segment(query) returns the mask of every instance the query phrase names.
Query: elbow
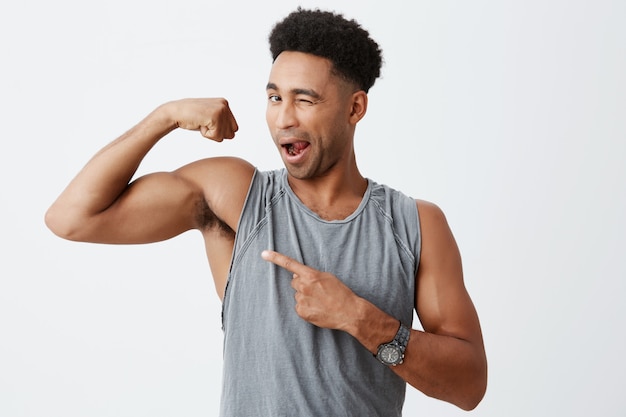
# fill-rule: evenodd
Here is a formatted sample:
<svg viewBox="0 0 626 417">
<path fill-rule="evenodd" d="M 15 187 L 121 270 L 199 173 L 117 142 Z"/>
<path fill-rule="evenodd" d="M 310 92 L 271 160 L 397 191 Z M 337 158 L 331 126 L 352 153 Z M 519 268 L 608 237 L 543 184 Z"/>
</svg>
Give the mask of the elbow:
<svg viewBox="0 0 626 417">
<path fill-rule="evenodd" d="M 480 390 L 471 394 L 458 403 L 456 405 L 460 408 L 465 411 L 471 411 L 475 409 L 479 405 L 483 398 L 485 394 L 486 390 L 486 386 Z"/>
<path fill-rule="evenodd" d="M 75 223 L 71 221 L 72 216 L 62 210 L 58 209 L 54 205 L 46 211 L 44 218 L 44 222 L 48 229 L 57 236 L 64 239 L 76 241 L 79 240 L 76 235 L 79 229 Z"/>
<path fill-rule="evenodd" d="M 476 374 L 467 385 L 465 393 L 462 398 L 458 398 L 456 405 L 464 411 L 473 411 L 480 403 L 485 395 L 487 387 L 487 370 L 486 365 L 481 370 L 476 372 Z"/>
</svg>

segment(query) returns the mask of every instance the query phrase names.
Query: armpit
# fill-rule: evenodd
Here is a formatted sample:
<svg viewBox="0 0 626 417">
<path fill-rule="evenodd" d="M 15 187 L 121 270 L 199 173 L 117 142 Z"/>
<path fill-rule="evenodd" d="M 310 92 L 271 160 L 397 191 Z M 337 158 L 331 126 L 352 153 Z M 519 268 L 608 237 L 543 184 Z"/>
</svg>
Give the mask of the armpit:
<svg viewBox="0 0 626 417">
<path fill-rule="evenodd" d="M 235 233 L 233 229 L 229 226 L 213 212 L 206 201 L 203 199 L 198 202 L 196 212 L 196 221 L 202 231 L 218 231 L 226 237 L 234 237 Z"/>
</svg>

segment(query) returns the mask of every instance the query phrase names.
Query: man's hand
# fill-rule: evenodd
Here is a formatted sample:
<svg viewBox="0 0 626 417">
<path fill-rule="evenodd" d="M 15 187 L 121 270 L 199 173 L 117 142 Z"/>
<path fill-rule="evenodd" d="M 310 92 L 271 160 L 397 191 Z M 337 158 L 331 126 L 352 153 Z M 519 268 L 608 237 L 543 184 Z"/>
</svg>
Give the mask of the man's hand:
<svg viewBox="0 0 626 417">
<path fill-rule="evenodd" d="M 189 98 L 167 103 L 170 117 L 177 127 L 188 130 L 199 131 L 205 137 L 215 141 L 220 142 L 224 139 L 232 139 L 238 129 L 237 123 L 231 111 L 227 100 L 223 98 Z"/>
<path fill-rule="evenodd" d="M 295 291 L 296 311 L 301 318 L 319 327 L 348 331 L 356 316 L 359 297 L 334 275 L 329 273 L 319 271 L 302 264 L 291 258 L 276 252 L 267 250 L 262 252 L 262 258 L 293 273 L 291 284 Z"/>
</svg>

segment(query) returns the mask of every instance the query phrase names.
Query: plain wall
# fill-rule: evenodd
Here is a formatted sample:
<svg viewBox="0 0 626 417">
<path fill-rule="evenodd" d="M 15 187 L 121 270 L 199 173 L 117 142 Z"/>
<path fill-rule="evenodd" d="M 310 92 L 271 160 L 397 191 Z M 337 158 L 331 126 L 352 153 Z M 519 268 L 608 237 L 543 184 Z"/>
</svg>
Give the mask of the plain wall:
<svg viewBox="0 0 626 417">
<path fill-rule="evenodd" d="M 442 206 L 462 251 L 466 283 L 481 318 L 490 367 L 488 392 L 474 416 L 625 416 L 622 376 L 626 373 L 624 323 L 626 314 L 625 217 L 626 4 L 622 1 L 393 1 L 301 1 L 302 6 L 328 8 L 358 20 L 382 46 L 385 58 L 382 76 L 371 90 L 368 113 L 356 131 L 358 165 L 365 176 Z M 140 167 L 139 173 L 171 169 L 203 157 L 235 154 L 266 170 L 282 166 L 265 126 L 265 86 L 271 63 L 266 40 L 272 25 L 296 7 L 296 2 L 128 1 L 86 2 L 33 0 L 0 5 L 0 104 L 2 123 L 0 147 L 0 237 L 3 248 L 0 265 L 0 417 L 216 416 L 220 394 L 222 343 L 219 299 L 215 294 L 200 235 L 192 231 L 169 241 L 145 246 L 106 246 L 63 241 L 44 228 L 43 213 L 68 182 L 97 150 L 124 132 L 162 102 L 184 97 L 222 96 L 228 99 L 241 128 L 235 140 L 217 145 L 195 133 L 176 131 L 161 141 Z M 460 416 L 466 413 L 408 387 L 405 415 Z"/>
</svg>

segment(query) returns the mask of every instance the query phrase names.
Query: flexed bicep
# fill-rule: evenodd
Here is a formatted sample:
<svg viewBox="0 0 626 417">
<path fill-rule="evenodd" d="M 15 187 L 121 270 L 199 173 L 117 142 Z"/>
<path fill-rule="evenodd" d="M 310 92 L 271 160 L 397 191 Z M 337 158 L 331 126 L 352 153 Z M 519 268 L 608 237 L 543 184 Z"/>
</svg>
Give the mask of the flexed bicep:
<svg viewBox="0 0 626 417">
<path fill-rule="evenodd" d="M 241 164 L 229 171 L 242 170 L 242 176 L 210 169 L 213 163 L 201 161 L 170 173 L 154 173 L 142 177 L 129 184 L 142 160 L 155 144 L 171 131 L 179 127 L 195 130 L 213 129 L 207 137 L 217 141 L 233 137 L 238 126 L 225 99 L 183 99 L 161 105 L 140 122 L 95 154 L 62 192 L 46 213 L 45 220 L 48 227 L 58 236 L 71 240 L 108 243 L 146 243 L 165 239 L 199 226 L 197 213 L 205 202 L 219 216 L 225 216 L 229 225 L 236 223 L 235 216 L 226 207 L 233 202 L 243 201 L 247 188 L 246 180 L 251 177 L 252 167 Z M 227 188 L 237 181 L 245 185 Z M 202 176 L 204 170 L 212 174 Z M 200 170 L 191 169 L 200 166 Z"/>
</svg>

